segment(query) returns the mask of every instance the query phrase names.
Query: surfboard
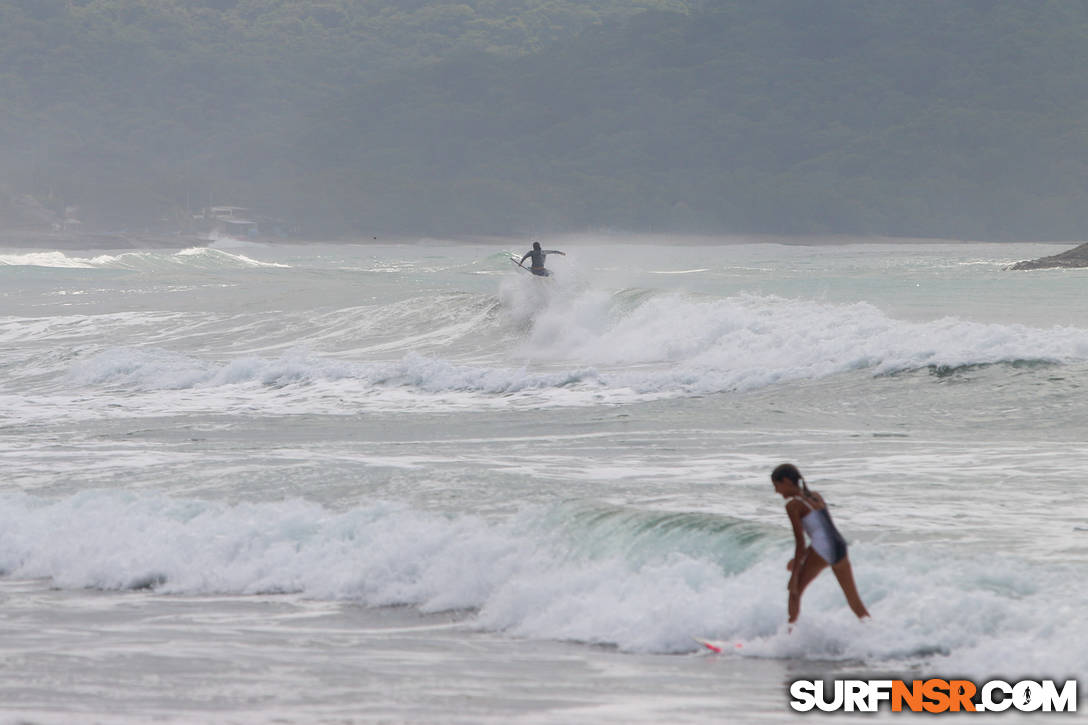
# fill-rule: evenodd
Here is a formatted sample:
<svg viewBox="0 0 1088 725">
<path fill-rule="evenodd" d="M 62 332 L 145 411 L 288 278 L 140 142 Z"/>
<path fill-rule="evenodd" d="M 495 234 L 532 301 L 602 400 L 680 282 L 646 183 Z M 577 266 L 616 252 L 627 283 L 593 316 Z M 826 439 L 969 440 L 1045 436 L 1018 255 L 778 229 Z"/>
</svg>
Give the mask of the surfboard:
<svg viewBox="0 0 1088 725">
<path fill-rule="evenodd" d="M 694 641 L 716 654 L 721 654 L 724 652 L 743 648 L 743 644 L 738 642 L 732 642 L 721 640 L 712 640 L 693 637 Z"/>
<path fill-rule="evenodd" d="M 517 258 L 511 257 L 511 261 L 517 266 L 521 269 L 535 277 L 546 277 L 550 276 L 550 272 L 545 269 L 543 274 L 539 274 L 532 272 L 532 270 L 523 266 Z"/>
</svg>

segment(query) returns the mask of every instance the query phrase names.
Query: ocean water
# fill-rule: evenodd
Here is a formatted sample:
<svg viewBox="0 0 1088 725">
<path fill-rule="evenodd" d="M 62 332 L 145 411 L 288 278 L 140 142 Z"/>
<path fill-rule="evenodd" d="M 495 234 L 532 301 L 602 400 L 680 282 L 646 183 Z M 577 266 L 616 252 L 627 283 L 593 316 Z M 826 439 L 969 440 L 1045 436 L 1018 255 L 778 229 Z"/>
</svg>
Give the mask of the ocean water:
<svg viewBox="0 0 1088 725">
<path fill-rule="evenodd" d="M 570 237 L 546 241 L 553 278 L 535 279 L 509 263 L 521 242 L 281 245 L 221 241 L 206 248 L 142 251 L 0 250 L 0 722 L 463 723 L 787 722 L 789 682 L 802 676 L 1077 680 L 1088 691 L 1088 504 L 1083 489 L 1088 453 L 1088 270 L 1005 272 L 1008 263 L 1058 252 L 1054 245 L 969 243 L 743 244 L 642 243 Z M 829 572 L 805 593 L 799 626 L 786 627 L 786 581 L 793 536 L 768 472 L 781 461 L 794 461 L 832 506 L 872 621 L 857 622 Z M 741 644 L 721 657 L 697 651 L 693 635 Z"/>
</svg>

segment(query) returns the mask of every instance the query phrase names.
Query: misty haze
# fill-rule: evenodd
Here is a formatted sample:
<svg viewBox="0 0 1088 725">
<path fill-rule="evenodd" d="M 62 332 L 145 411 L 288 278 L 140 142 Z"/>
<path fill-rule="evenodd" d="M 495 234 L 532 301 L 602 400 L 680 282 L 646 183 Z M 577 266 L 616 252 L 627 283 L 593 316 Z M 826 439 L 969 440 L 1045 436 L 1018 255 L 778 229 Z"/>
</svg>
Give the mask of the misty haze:
<svg viewBox="0 0 1088 725">
<path fill-rule="evenodd" d="M 1083 245 L 1088 188 L 1088 1 L 929 0 L 0 0 L 0 725 L 375 725 L 687 725 L 797 722 L 805 708 L 849 713 L 825 722 L 899 721 L 906 710 L 1003 709 L 1000 724 L 1088 707 L 1088 500 L 1081 491 L 1088 456 L 1088 245 Z"/>
<path fill-rule="evenodd" d="M 1088 8 L 1084 3 L 819 1 L 709 2 L 689 0 L 454 2 L 171 0 L 11 0 L 0 7 L 0 221 L 5 229 L 104 232 L 202 233 L 218 207 L 233 207 L 268 236 L 329 239 L 392 235 L 543 234 L 593 230 L 718 234 L 870 235 L 1011 241 L 1074 240 L 1083 236 L 1088 153 L 1084 111 Z"/>
</svg>

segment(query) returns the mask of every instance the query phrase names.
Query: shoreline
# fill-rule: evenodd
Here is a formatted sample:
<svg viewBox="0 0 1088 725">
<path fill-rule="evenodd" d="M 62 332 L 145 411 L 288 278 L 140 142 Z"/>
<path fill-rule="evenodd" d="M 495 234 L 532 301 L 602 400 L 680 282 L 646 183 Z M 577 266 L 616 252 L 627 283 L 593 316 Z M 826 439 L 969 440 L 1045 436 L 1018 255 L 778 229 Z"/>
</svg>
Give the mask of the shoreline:
<svg viewBox="0 0 1088 725">
<path fill-rule="evenodd" d="M 154 720 L 167 723 L 294 721 L 465 723 L 529 722 L 550 725 L 572 722 L 628 723 L 699 723 L 724 712 L 741 715 L 755 712 L 772 721 L 785 722 L 791 717 L 784 684 L 800 669 L 832 676 L 845 665 L 685 653 L 676 655 L 632 654 L 584 643 L 528 639 L 479 630 L 460 612 L 423 613 L 412 607 L 368 607 L 348 601 L 317 601 L 291 594 L 217 595 L 164 595 L 146 591 L 59 589 L 48 579 L 0 579 L 0 596 L 5 602 L 4 631 L 0 718 L 57 724 L 81 718 L 124 724 Z M 45 694 L 34 685 L 61 671 L 68 686 Z"/>
</svg>

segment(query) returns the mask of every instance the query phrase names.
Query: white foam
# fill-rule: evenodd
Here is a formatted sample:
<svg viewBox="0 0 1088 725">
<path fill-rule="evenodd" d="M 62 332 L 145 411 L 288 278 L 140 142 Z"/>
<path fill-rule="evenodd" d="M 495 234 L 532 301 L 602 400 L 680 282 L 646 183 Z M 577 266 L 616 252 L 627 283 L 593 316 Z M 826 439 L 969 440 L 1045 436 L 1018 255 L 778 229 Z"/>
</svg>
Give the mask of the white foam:
<svg viewBox="0 0 1088 725">
<path fill-rule="evenodd" d="M 62 252 L 56 251 L 36 252 L 20 254 L 8 254 L 0 255 L 0 266 L 28 266 L 62 268 L 91 268 L 96 266 L 92 260 L 68 256 Z"/>
<path fill-rule="evenodd" d="M 265 262 L 259 261 L 238 253 L 231 253 L 208 247 L 196 247 L 182 250 L 176 253 L 175 257 L 181 260 L 194 259 L 217 266 L 229 266 L 280 268 L 291 268 L 288 264 Z"/>
<path fill-rule="evenodd" d="M 523 369 L 462 366 L 443 360 L 410 354 L 398 361 L 379 363 L 357 363 L 317 357 L 307 352 L 291 352 L 274 359 L 249 356 L 221 364 L 161 349 L 114 348 L 74 365 L 70 374 L 71 381 L 81 385 L 109 385 L 139 390 L 182 389 L 256 383 L 267 386 L 281 386 L 302 383 L 351 379 L 371 386 L 406 387 L 430 393 L 465 391 L 492 394 L 508 394 L 531 389 L 554 388 L 574 382 L 592 381 L 596 374 L 591 370 L 546 374 L 532 374 Z"/>
<path fill-rule="evenodd" d="M 199 268 L 251 268 L 255 267 L 272 268 L 290 268 L 285 264 L 259 261 L 238 253 L 233 253 L 207 247 L 193 247 L 174 252 L 170 251 L 140 251 L 126 252 L 114 255 L 108 254 L 87 257 L 71 256 L 59 251 L 49 251 L 0 255 L 0 266 L 27 266 L 80 269 L 109 269 L 154 270 L 189 266 Z"/>
<path fill-rule="evenodd" d="M 536 307 L 532 328 L 521 352 L 537 360 L 571 360 L 615 371 L 603 378 L 609 385 L 630 387 L 643 392 L 671 390 L 706 392 L 753 389 L 788 380 L 816 379 L 854 370 L 868 370 L 877 375 L 932 366 L 949 367 L 1019 361 L 1073 362 L 1088 359 L 1088 330 L 1069 327 L 1034 328 L 1016 324 L 983 324 L 950 317 L 930 322 L 908 322 L 890 318 L 868 303 L 840 305 L 745 294 L 723 299 L 653 294 L 612 297 L 593 290 L 572 297 L 554 295 Z M 631 371 L 631 367 L 657 366 L 649 372 Z M 524 316 L 524 306 L 514 306 L 513 316 Z"/>
<path fill-rule="evenodd" d="M 402 299 L 385 304 L 320 312 L 127 312 L 107 315 L 1 319 L 0 338 L 10 342 L 46 344 L 54 361 L 75 359 L 61 385 L 68 394 L 75 388 L 200 391 L 220 386 L 249 386 L 257 406 L 266 389 L 287 387 L 278 402 L 308 399 L 299 409 L 313 411 L 303 386 L 327 383 L 326 392 L 360 400 L 362 405 L 380 404 L 383 397 L 416 398 L 426 407 L 428 395 L 475 396 L 477 405 L 519 404 L 528 393 L 541 405 L 588 405 L 758 389 L 784 382 L 814 380 L 855 372 L 880 375 L 929 367 L 953 367 L 1023 361 L 1063 364 L 1088 360 L 1088 330 L 1077 327 L 1032 327 L 1015 324 L 986 324 L 950 317 L 927 322 L 897 321 L 868 303 L 834 304 L 748 294 L 720 298 L 634 289 L 611 293 L 586 287 L 573 276 L 540 280 L 523 275 L 502 280 L 498 303 L 489 295 L 461 293 Z M 34 349 L 26 347 L 17 371 L 38 381 L 58 365 L 36 369 Z M 213 259 L 207 250 L 189 250 L 179 258 Z"/>
<path fill-rule="evenodd" d="M 859 587 L 875 619 L 860 624 L 847 609 L 833 577 L 823 576 L 806 592 L 801 622 L 791 635 L 785 625 L 785 574 L 782 563 L 788 555 L 788 531 L 769 533 L 757 547 L 699 554 L 668 537 L 643 543 L 635 556 L 598 531 L 578 532 L 559 510 L 527 510 L 512 518 L 492 522 L 470 515 L 447 516 L 381 504 L 337 512 L 303 501 L 229 504 L 111 492 L 87 492 L 56 501 L 11 494 L 0 495 L 0 568 L 12 577 L 48 577 L 61 587 L 114 589 L 147 586 L 173 594 L 240 594 L 292 592 L 319 599 L 350 599 L 373 606 L 409 604 L 426 611 L 476 609 L 476 626 L 524 637 L 608 644 L 633 652 L 691 652 L 693 635 L 741 641 L 739 656 L 854 660 L 898 666 L 928 663 L 956 674 L 1069 677 L 1088 668 L 1084 580 L 1066 567 L 992 556 L 974 560 L 916 544 L 910 551 L 861 545 L 851 548 Z"/>
<path fill-rule="evenodd" d="M 827 360 L 827 371 L 869 366 L 879 373 L 935 365 L 951 366 L 1013 360 L 1082 360 L 1088 357 L 1088 330 L 1077 328 L 1034 329 L 1021 325 L 980 324 L 951 317 L 927 323 L 904 322 L 890 318 L 868 303 L 836 305 L 801 300 L 743 294 L 723 299 L 702 299 L 673 294 L 647 296 L 627 311 L 599 292 L 589 292 L 569 301 L 553 303 L 538 315 L 529 344 L 532 352 L 543 356 L 572 357 L 596 364 L 635 364 L 671 362 L 723 369 L 743 365 L 783 369 L 808 367 L 816 375 L 826 372 L 815 364 Z"/>
<path fill-rule="evenodd" d="M 488 311 L 474 309 L 468 318 L 435 318 L 411 304 L 395 316 L 414 315 L 428 320 L 426 329 L 401 321 L 395 338 L 366 320 L 346 326 L 333 317 L 329 331 L 309 330 L 314 341 L 330 345 L 363 329 L 371 329 L 372 342 L 359 341 L 351 359 L 331 358 L 311 350 L 270 357 L 250 355 L 224 359 L 203 358 L 151 347 L 106 349 L 73 365 L 68 380 L 80 386 L 119 386 L 135 390 L 190 389 L 249 384 L 280 386 L 319 382 L 343 383 L 354 393 L 361 389 L 423 394 L 464 393 L 487 397 L 515 395 L 529 391 L 553 395 L 557 402 L 577 405 L 763 388 L 781 382 L 819 379 L 858 370 L 878 375 L 928 367 L 950 367 L 1020 361 L 1067 363 L 1088 360 L 1088 330 L 1068 327 L 1041 328 L 978 323 L 949 318 L 926 323 L 897 321 L 868 304 L 834 305 L 752 296 L 703 300 L 667 295 L 618 299 L 592 290 L 557 302 L 546 289 L 522 296 L 509 315 L 525 314 L 529 327 L 509 365 L 462 362 L 409 352 L 398 359 L 373 361 L 365 358 L 429 344 L 437 346 L 486 332 Z M 533 295 L 543 296 L 541 311 L 531 315 Z M 508 337 L 493 335 L 493 344 L 506 344 Z"/>
</svg>

